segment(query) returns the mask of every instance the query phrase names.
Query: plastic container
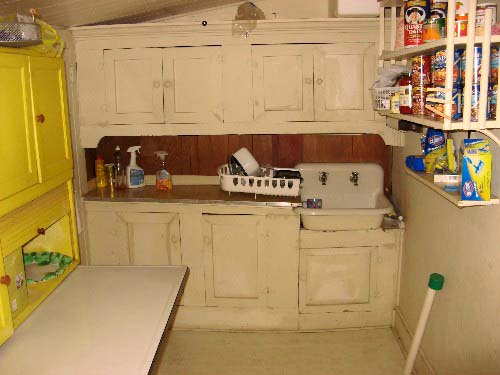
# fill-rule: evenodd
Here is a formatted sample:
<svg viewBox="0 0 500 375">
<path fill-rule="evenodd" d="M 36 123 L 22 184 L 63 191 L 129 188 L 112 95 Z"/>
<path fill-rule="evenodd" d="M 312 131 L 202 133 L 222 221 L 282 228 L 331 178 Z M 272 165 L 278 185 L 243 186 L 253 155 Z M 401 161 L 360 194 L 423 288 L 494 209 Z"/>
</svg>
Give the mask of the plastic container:
<svg viewBox="0 0 500 375">
<path fill-rule="evenodd" d="M 121 159 L 121 150 L 119 146 L 117 146 L 116 145 L 114 157 L 115 155 L 115 188 L 120 190 L 125 189 L 127 185 L 126 180 L 126 171 Z"/>
<path fill-rule="evenodd" d="M 99 155 L 95 161 L 96 181 L 97 188 L 102 188 L 107 186 L 108 182 L 106 177 L 104 159 Z"/>
<path fill-rule="evenodd" d="M 166 168 L 166 157 L 169 154 L 165 151 L 156 151 L 155 153 L 160 160 L 159 168 L 156 174 L 156 189 L 165 191 L 172 190 L 173 186 L 172 182 L 172 178 L 170 174 Z"/>
<path fill-rule="evenodd" d="M 144 171 L 141 167 L 137 165 L 136 160 L 137 153 L 139 153 L 141 146 L 133 146 L 128 148 L 127 152 L 131 153 L 130 154 L 130 163 L 127 167 L 126 170 L 127 188 L 137 188 L 145 186 L 145 182 Z"/>
<path fill-rule="evenodd" d="M 413 103 L 412 96 L 412 84 L 411 73 L 404 73 L 400 78 L 398 82 L 399 88 L 399 110 L 401 114 L 412 114 L 412 107 Z"/>
<path fill-rule="evenodd" d="M 383 87 L 379 88 L 374 88 L 370 89 L 371 93 L 373 109 L 379 111 L 385 111 L 390 109 L 390 103 L 391 99 L 397 92 L 399 96 L 399 92 L 399 87 Z"/>
</svg>

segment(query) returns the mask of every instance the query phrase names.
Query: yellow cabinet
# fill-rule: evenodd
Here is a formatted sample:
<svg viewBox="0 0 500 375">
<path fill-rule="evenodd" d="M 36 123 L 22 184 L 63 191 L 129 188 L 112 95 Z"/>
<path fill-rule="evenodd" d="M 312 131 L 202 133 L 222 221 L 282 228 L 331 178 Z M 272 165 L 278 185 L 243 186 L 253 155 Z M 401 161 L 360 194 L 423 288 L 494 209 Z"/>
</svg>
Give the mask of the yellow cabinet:
<svg viewBox="0 0 500 375">
<path fill-rule="evenodd" d="M 64 71 L 64 63 L 62 59 L 29 56 L 6 53 L 0 53 L 0 84 L 2 88 L 0 95 L 0 159 L 3 165 L 0 171 L 0 217 L 29 202 L 63 183 L 72 177 L 72 159 Z"/>
<path fill-rule="evenodd" d="M 0 83 L 2 88 L 0 92 L 0 159 L 3 165 L 0 174 L 0 201 L 7 199 L 16 193 L 26 189 L 38 183 L 36 154 L 34 130 L 31 115 L 31 100 L 29 66 L 29 58 L 26 56 L 6 54 L 0 54 Z"/>
<path fill-rule="evenodd" d="M 6 276 L 3 258 L 0 250 L 0 345 L 5 341 L 12 335 L 13 331 L 13 325 L 9 299 L 8 288 L 7 283 L 11 281 Z"/>
<path fill-rule="evenodd" d="M 33 115 L 36 125 L 37 148 L 40 170 L 39 180 L 43 182 L 56 176 L 67 170 L 72 170 L 71 140 L 69 132 L 67 109 L 66 88 L 64 76 L 64 60 L 41 57 L 30 57 L 30 66 L 32 89 Z"/>
</svg>

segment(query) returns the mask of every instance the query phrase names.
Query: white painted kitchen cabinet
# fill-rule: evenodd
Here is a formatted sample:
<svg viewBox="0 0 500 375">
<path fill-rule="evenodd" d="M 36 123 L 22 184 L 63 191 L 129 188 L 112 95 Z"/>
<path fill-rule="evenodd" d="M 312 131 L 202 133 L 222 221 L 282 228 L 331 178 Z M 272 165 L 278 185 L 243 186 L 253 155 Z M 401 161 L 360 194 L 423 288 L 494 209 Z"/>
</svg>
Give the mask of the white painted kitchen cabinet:
<svg viewBox="0 0 500 375">
<path fill-rule="evenodd" d="M 118 49 L 104 50 L 105 103 L 104 108 L 107 122 L 115 124 L 164 123 L 163 103 L 162 58 L 162 49 L 156 48 L 131 48 L 129 49 Z"/>
<path fill-rule="evenodd" d="M 339 43 L 328 45 L 316 45 L 314 53 L 314 74 L 315 78 L 314 89 L 314 106 L 315 120 L 320 121 L 374 120 L 374 113 L 371 103 L 369 90 L 375 78 L 376 60 L 376 52 L 374 43 Z"/>
<path fill-rule="evenodd" d="M 120 212 L 108 211 L 106 212 L 88 212 L 88 231 L 90 246 L 89 262 L 92 265 L 181 265 L 179 224 L 179 216 L 173 213 Z"/>
<path fill-rule="evenodd" d="M 265 238 L 264 217 L 251 215 L 203 215 L 203 235 L 204 247 L 203 252 L 205 275 L 206 302 L 208 306 L 230 306 L 234 307 L 247 306 L 263 306 L 266 302 L 267 287 L 266 282 L 266 259 L 264 245 Z"/>
<path fill-rule="evenodd" d="M 165 92 L 165 118 L 167 123 L 196 123 L 223 122 L 222 83 L 222 58 L 220 46 L 208 46 L 206 47 L 169 48 L 163 49 L 163 73 Z"/>
<path fill-rule="evenodd" d="M 252 46 L 253 75 L 254 119 L 260 121 L 314 121 L 313 86 L 313 45 L 302 45 L 278 45 Z"/>
</svg>

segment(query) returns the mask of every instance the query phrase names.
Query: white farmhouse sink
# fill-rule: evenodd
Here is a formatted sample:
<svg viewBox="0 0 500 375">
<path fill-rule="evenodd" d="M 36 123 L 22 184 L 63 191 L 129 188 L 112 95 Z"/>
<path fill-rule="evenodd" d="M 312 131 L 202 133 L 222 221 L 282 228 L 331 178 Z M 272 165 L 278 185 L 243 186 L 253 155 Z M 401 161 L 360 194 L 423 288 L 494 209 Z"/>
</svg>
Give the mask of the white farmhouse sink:
<svg viewBox="0 0 500 375">
<path fill-rule="evenodd" d="M 294 167 L 300 170 L 303 180 L 301 191 L 301 198 L 302 202 L 312 198 L 322 198 L 322 209 L 306 208 L 297 208 L 304 228 L 312 230 L 332 231 L 347 230 L 375 229 L 380 228 L 384 215 L 392 212 L 392 206 L 389 200 L 384 196 L 384 173 L 382 167 L 377 164 L 365 163 L 302 163 Z M 324 186 L 319 178 L 321 172 L 326 172 L 326 180 Z M 357 172 L 358 180 L 358 187 L 351 179 L 353 172 Z"/>
</svg>

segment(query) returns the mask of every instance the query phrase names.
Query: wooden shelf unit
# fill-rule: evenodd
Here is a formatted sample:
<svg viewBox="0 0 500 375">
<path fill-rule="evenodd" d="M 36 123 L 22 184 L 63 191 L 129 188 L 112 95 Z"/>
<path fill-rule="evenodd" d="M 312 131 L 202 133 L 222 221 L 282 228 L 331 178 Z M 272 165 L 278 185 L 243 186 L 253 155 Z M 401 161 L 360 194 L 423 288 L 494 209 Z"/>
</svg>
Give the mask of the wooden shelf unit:
<svg viewBox="0 0 500 375">
<path fill-rule="evenodd" d="M 499 198 L 494 196 L 488 201 L 476 201 L 462 200 L 460 192 L 454 193 L 450 193 L 445 191 L 442 186 L 436 185 L 433 181 L 433 174 L 420 173 L 413 171 L 408 168 L 405 168 L 405 172 L 411 177 L 415 179 L 426 186 L 446 199 L 458 207 L 461 208 L 465 207 L 482 206 L 498 205 L 500 202 Z"/>
</svg>

